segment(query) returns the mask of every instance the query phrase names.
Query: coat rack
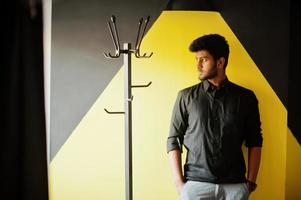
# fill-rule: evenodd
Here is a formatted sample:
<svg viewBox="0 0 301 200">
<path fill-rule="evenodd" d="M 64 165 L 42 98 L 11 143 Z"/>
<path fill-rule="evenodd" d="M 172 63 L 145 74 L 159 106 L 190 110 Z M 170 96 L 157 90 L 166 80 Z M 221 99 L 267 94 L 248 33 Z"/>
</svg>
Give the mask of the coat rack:
<svg viewBox="0 0 301 200">
<path fill-rule="evenodd" d="M 146 28 L 150 18 L 149 15 L 145 20 L 142 17 L 139 21 L 138 31 L 134 50 L 131 47 L 131 43 L 124 43 L 123 48 L 124 49 L 120 49 L 120 45 L 118 33 L 116 26 L 116 19 L 114 15 L 109 19 L 111 20 L 107 22 L 110 33 L 115 48 L 115 52 L 114 56 L 109 53 L 104 53 L 105 58 L 114 59 L 119 58 L 121 54 L 124 54 L 124 78 L 125 82 L 124 86 L 125 112 L 113 112 L 103 109 L 109 114 L 125 114 L 125 176 L 126 178 L 125 182 L 126 196 L 126 200 L 133 200 L 132 173 L 132 104 L 133 98 L 131 89 L 133 88 L 150 87 L 152 81 L 145 85 L 132 85 L 131 80 L 131 55 L 134 54 L 138 58 L 149 58 L 154 54 L 152 53 L 147 56 L 145 52 L 142 56 L 140 53 L 140 46 L 145 33 Z M 144 20 L 144 26 L 143 30 L 141 35 L 141 28 Z M 111 29 L 113 24 L 113 30 Z"/>
</svg>

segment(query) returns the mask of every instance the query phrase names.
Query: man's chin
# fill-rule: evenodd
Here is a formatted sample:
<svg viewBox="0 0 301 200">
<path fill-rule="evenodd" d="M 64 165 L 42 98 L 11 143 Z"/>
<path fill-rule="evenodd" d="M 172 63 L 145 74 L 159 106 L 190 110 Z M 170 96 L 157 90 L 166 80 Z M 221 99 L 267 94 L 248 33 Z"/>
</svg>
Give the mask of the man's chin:
<svg viewBox="0 0 301 200">
<path fill-rule="evenodd" d="M 200 81 L 203 81 L 207 79 L 205 76 L 199 75 L 199 77 L 198 77 Z"/>
</svg>

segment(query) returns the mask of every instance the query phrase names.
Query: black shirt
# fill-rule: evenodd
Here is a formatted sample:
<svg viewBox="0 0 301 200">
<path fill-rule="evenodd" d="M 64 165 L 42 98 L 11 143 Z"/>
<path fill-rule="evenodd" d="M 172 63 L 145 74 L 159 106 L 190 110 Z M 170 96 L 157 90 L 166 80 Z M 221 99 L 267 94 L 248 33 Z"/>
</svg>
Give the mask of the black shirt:
<svg viewBox="0 0 301 200">
<path fill-rule="evenodd" d="M 187 150 L 186 161 L 184 167 L 184 177 L 188 180 L 200 181 L 216 183 L 238 183 L 245 182 L 246 167 L 241 147 L 244 142 L 247 147 L 262 147 L 262 141 L 261 126 L 257 99 L 254 93 L 250 90 L 237 85 L 225 79 L 222 83 L 219 89 L 206 80 L 188 88 L 179 91 L 173 110 L 169 135 L 167 141 L 167 152 L 176 149 L 182 150 L 182 144 Z"/>
</svg>

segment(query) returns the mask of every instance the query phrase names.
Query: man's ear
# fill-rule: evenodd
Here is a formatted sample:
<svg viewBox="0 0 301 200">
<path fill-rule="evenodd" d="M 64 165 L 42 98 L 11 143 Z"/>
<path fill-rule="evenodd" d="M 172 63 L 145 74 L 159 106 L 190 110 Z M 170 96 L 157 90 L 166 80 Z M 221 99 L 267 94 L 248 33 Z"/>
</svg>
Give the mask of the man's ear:
<svg viewBox="0 0 301 200">
<path fill-rule="evenodd" d="M 220 57 L 217 61 L 217 66 L 220 68 L 224 68 L 225 62 L 225 58 L 224 57 Z"/>
</svg>

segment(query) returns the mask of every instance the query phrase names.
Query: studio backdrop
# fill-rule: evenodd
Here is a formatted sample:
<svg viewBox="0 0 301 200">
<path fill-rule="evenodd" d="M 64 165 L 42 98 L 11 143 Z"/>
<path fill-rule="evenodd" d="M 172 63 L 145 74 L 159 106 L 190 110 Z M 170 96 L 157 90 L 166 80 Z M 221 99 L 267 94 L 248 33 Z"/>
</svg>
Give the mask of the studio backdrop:
<svg viewBox="0 0 301 200">
<path fill-rule="evenodd" d="M 150 59 L 132 59 L 132 83 L 137 85 L 152 82 L 149 88 L 133 88 L 133 199 L 156 200 L 178 199 L 174 185 L 166 151 L 166 144 L 173 105 L 178 91 L 199 82 L 193 53 L 189 52 L 188 47 L 192 40 L 204 34 L 217 33 L 225 36 L 230 46 L 230 54 L 227 72 L 229 80 L 254 91 L 258 99 L 264 140 L 261 165 L 258 177 L 258 190 L 250 196 L 252 200 L 271 199 L 283 200 L 301 198 L 297 190 L 298 170 L 301 166 L 300 155 L 300 132 L 296 132 L 298 128 L 292 117 L 293 130 L 288 125 L 288 102 L 289 40 L 290 6 L 287 1 L 196 1 L 191 0 L 181 1 L 154 0 L 146 1 L 131 0 L 126 2 L 119 0 L 101 1 L 97 0 L 80 1 L 53 0 L 52 11 L 51 90 L 51 145 L 49 170 L 50 174 L 50 196 L 52 200 L 86 200 L 101 199 L 108 200 L 125 199 L 124 150 L 124 117 L 120 115 L 109 115 L 103 110 L 124 111 L 124 71 L 122 58 L 111 60 L 104 57 L 102 52 L 113 52 L 114 48 L 106 23 L 114 13 L 121 42 L 135 43 L 139 18 L 151 15 L 150 25 L 141 46 L 141 52 L 154 52 Z M 183 156 L 182 164 L 187 159 Z M 244 146 L 245 158 L 247 152 Z"/>
</svg>

